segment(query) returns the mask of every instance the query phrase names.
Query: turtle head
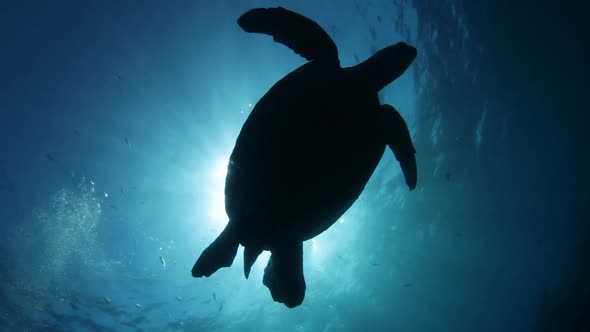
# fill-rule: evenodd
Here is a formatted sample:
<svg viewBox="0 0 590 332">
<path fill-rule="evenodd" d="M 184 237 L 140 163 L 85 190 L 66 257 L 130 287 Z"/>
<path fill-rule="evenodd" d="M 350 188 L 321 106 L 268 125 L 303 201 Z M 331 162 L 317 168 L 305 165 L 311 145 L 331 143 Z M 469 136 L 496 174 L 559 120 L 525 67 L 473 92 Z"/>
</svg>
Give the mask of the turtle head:
<svg viewBox="0 0 590 332">
<path fill-rule="evenodd" d="M 399 43 L 389 46 L 377 52 L 368 59 L 354 67 L 358 71 L 357 73 L 361 78 L 362 82 L 376 92 L 380 91 L 391 82 L 399 77 L 406 71 L 417 55 L 417 51 L 414 47 L 400 41 Z"/>
</svg>

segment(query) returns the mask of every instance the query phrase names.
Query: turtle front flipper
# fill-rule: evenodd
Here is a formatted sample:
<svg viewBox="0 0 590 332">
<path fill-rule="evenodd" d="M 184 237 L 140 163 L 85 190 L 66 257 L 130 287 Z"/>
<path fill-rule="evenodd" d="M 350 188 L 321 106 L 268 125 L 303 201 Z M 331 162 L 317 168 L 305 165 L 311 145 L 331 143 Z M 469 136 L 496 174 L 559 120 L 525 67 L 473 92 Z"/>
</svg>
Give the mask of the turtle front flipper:
<svg viewBox="0 0 590 332">
<path fill-rule="evenodd" d="M 409 187 L 410 191 L 416 187 L 417 181 L 417 168 L 415 156 L 415 151 L 407 125 L 403 118 L 393 106 L 385 104 L 381 106 L 383 112 L 384 136 L 387 144 L 393 152 L 402 169 L 406 183 Z"/>
<path fill-rule="evenodd" d="M 302 242 L 298 242 L 286 243 L 279 248 L 271 250 L 271 256 L 264 272 L 263 284 L 269 288 L 273 300 L 277 302 L 284 303 L 287 307 L 292 308 L 301 304 L 304 299 L 306 286 L 303 273 L 303 255 Z"/>
<path fill-rule="evenodd" d="M 273 36 L 274 40 L 285 45 L 309 61 L 316 60 L 329 61 L 339 65 L 338 53 L 337 48 L 334 42 L 327 32 L 318 24 L 310 19 L 299 14 L 281 7 L 275 8 L 258 8 L 252 9 L 241 15 L 237 22 L 240 27 L 247 32 L 252 33 L 261 33 Z"/>
</svg>

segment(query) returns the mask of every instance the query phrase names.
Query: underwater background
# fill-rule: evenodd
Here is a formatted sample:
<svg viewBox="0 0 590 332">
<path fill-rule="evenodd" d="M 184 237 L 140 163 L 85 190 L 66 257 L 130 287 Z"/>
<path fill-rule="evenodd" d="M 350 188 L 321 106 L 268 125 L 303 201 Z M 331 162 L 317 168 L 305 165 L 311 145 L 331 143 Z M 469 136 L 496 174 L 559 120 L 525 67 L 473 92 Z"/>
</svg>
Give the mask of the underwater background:
<svg viewBox="0 0 590 332">
<path fill-rule="evenodd" d="M 0 5 L 0 252 L 0 331 L 590 331 L 589 143 L 587 138 L 589 57 L 583 2 L 434 0 L 174 1 L 1 1 Z M 273 301 L 261 278 L 268 254 L 258 259 L 248 280 L 243 277 L 241 248 L 233 265 L 208 278 L 192 279 L 190 271 L 200 252 L 217 236 L 227 222 L 223 204 L 225 168 L 239 130 L 258 99 L 279 79 L 306 61 L 268 36 L 249 34 L 239 28 L 235 20 L 249 8 L 284 6 L 316 21 L 336 40 L 342 66 L 353 66 L 383 47 L 402 40 L 417 47 L 418 57 L 407 72 L 380 93 L 381 101 L 395 106 L 408 122 L 417 152 L 418 188 L 409 193 L 393 155 L 388 149 L 361 197 L 336 224 L 316 238 L 304 243 L 304 267 L 308 290 L 303 304 L 293 310 Z"/>
</svg>

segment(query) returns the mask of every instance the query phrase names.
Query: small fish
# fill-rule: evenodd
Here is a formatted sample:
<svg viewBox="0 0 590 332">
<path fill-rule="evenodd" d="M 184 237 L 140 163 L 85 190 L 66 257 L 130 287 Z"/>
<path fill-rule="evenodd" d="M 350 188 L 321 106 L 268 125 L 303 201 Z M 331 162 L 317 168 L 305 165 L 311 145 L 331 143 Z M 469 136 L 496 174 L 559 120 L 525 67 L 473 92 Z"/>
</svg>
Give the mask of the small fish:
<svg viewBox="0 0 590 332">
<path fill-rule="evenodd" d="M 134 305 L 138 308 L 142 308 L 143 307 L 139 304 L 137 303 Z"/>
<path fill-rule="evenodd" d="M 76 310 L 79 310 L 78 304 L 77 306 L 74 302 L 69 302 L 70 307 Z"/>
<path fill-rule="evenodd" d="M 55 161 L 55 158 L 49 153 L 48 152 L 45 156 L 47 160 L 51 161 Z"/>
<path fill-rule="evenodd" d="M 344 260 L 344 259 L 341 255 L 337 255 L 337 256 L 340 260 Z"/>
<path fill-rule="evenodd" d="M 413 283 L 409 282 L 411 283 L 406 283 L 402 286 L 406 288 L 409 287 L 413 286 Z"/>
<path fill-rule="evenodd" d="M 180 296 L 176 296 L 176 298 L 177 300 L 182 302 L 183 301 L 185 300 L 181 297 Z"/>
<path fill-rule="evenodd" d="M 380 266 L 380 264 L 378 263 L 373 263 L 370 265 L 375 266 Z"/>
<path fill-rule="evenodd" d="M 76 136 L 80 136 L 80 135 L 79 131 L 75 129 L 74 132 L 74 133 Z"/>
<path fill-rule="evenodd" d="M 216 294 L 217 293 L 213 292 L 213 300 L 216 301 Z"/>
<path fill-rule="evenodd" d="M 382 22 L 382 20 L 380 16 L 378 14 L 377 19 L 379 22 Z"/>
<path fill-rule="evenodd" d="M 161 256 L 159 256 L 160 261 L 164 269 L 166 269 L 166 263 L 165 259 Z"/>
<path fill-rule="evenodd" d="M 223 308 L 223 304 L 224 303 L 220 304 L 218 311 L 219 313 Z"/>
<path fill-rule="evenodd" d="M 452 179 L 452 175 L 451 173 L 447 171 L 445 174 L 445 176 L 444 176 L 446 181 L 451 181 Z"/>
<path fill-rule="evenodd" d="M 130 148 L 130 144 L 129 141 L 127 137 L 125 137 L 124 140 L 127 146 Z"/>
<path fill-rule="evenodd" d="M 111 303 L 111 302 L 110 298 L 106 297 L 103 297 L 103 300 L 107 303 Z"/>
<path fill-rule="evenodd" d="M 109 206 L 114 210 L 118 210 L 118 207 L 116 205 L 112 204 Z"/>
</svg>

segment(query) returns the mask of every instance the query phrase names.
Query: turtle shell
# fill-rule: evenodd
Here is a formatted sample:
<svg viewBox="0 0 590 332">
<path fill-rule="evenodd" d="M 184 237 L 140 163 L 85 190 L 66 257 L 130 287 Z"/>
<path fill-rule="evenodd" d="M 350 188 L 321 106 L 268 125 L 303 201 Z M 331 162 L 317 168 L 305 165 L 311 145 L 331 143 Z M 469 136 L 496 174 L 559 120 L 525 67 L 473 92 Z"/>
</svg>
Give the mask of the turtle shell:
<svg viewBox="0 0 590 332">
<path fill-rule="evenodd" d="M 241 130 L 229 162 L 225 193 L 227 215 L 238 226 L 241 245 L 255 245 L 270 249 L 274 242 L 295 239 L 302 241 L 316 236 L 328 228 L 348 209 L 361 193 L 383 154 L 386 144 L 382 134 L 380 107 L 377 93 L 365 90 L 351 72 L 341 68 L 310 62 L 297 69 L 275 84 L 256 105 Z"/>
</svg>

